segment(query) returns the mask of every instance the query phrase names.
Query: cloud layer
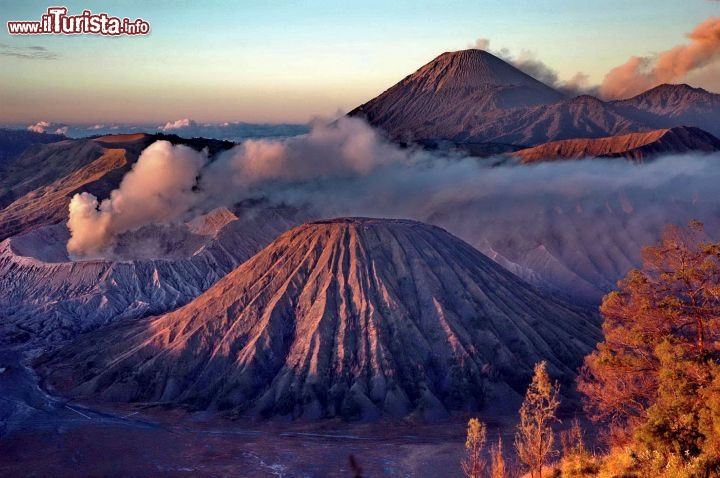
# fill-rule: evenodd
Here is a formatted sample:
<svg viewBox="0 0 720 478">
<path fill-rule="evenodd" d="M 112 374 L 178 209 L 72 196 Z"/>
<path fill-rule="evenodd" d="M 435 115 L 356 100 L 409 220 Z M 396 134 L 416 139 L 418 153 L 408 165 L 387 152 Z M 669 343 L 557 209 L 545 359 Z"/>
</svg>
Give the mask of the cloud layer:
<svg viewBox="0 0 720 478">
<path fill-rule="evenodd" d="M 40 46 L 22 46 L 12 45 L 4 43 L 0 43 L 0 56 L 15 58 L 26 60 L 55 60 L 59 58 L 58 54 L 48 50 L 47 48 Z"/>
<path fill-rule="evenodd" d="M 114 123 L 106 124 L 68 124 L 42 120 L 30 125 L 22 125 L 14 124 L 5 126 L 12 128 L 21 128 L 40 133 L 48 133 L 63 134 L 72 138 L 142 132 L 151 133 L 162 132 L 188 138 L 199 137 L 226 140 L 238 142 L 250 138 L 285 138 L 307 133 L 311 127 L 305 124 L 259 124 L 239 122 L 205 123 L 199 123 L 190 119 L 182 119 L 168 122 L 164 125 L 134 123 L 136 124 L 118 124 Z"/>
<path fill-rule="evenodd" d="M 479 159 L 400 148 L 386 142 L 370 126 L 355 118 L 343 118 L 331 123 L 316 123 L 309 134 L 284 140 L 249 140 L 207 162 L 204 155 L 184 147 L 158 141 L 145 150 L 135 167 L 111 196 L 100 203 L 88 193 L 73 197 L 68 224 L 73 236 L 67 247 L 75 257 L 98 257 L 106 253 L 116 234 L 148 224 L 182 220 L 222 205 L 228 206 L 250 199 L 263 199 L 264 205 L 291 206 L 306 212 L 308 217 L 365 216 L 410 218 L 438 224 L 481 248 L 485 240 L 494 245 L 506 243 L 508 251 L 533 250 L 540 244 L 558 243 L 558 254 L 573 254 L 568 238 L 581 235 L 580 247 L 601 246 L 605 237 L 643 231 L 621 240 L 639 251 L 639 245 L 653 240 L 664 225 L 670 222 L 684 222 L 693 217 L 717 222 L 720 205 L 716 190 L 720 177 L 720 157 L 701 154 L 667 157 L 641 166 L 621 159 L 570 161 L 523 166 L 498 164 L 497 158 Z"/>
<path fill-rule="evenodd" d="M 173 122 L 168 122 L 163 126 L 159 127 L 160 130 L 167 131 L 179 129 L 195 127 L 197 124 L 195 121 L 188 118 L 183 118 L 185 119 L 180 119 Z"/>
</svg>

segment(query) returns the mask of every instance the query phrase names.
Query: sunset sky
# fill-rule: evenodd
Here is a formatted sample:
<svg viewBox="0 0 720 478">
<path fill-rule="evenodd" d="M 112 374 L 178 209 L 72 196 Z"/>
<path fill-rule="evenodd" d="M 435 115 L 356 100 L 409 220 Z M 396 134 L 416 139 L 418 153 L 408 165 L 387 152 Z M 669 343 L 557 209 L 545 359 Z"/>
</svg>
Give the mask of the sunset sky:
<svg viewBox="0 0 720 478">
<path fill-rule="evenodd" d="M 127 0 L 119 2 L 85 0 L 61 2 L 74 15 L 85 9 L 120 17 L 142 18 L 152 25 L 149 36 L 122 37 L 41 35 L 13 36 L 7 33 L 6 21 L 38 20 L 52 3 L 34 1 L 0 0 L 0 123 L 47 121 L 78 122 L 162 122 L 187 117 L 202 121 L 304 122 L 314 116 L 341 113 L 371 98 L 444 51 L 468 48 L 479 38 L 490 38 L 490 49 L 508 49 L 513 55 L 531 54 L 556 70 L 560 79 L 568 79 L 581 70 L 594 85 L 601 82 L 606 72 L 634 55 L 649 56 L 687 42 L 686 34 L 709 17 L 720 16 L 720 2 L 708 0 L 605 1 L 511 0 L 489 1 L 364 1 L 360 2 L 318 1 L 153 1 Z M 720 88 L 719 69 L 705 69 L 687 81 L 717 92 Z"/>
</svg>

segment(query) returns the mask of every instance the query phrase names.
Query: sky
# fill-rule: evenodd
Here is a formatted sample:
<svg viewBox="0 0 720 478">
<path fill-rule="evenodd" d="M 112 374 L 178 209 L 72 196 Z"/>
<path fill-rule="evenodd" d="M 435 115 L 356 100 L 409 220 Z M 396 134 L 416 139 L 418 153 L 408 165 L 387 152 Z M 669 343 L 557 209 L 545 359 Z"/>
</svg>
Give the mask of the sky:
<svg viewBox="0 0 720 478">
<path fill-rule="evenodd" d="M 651 56 L 688 41 L 686 35 L 707 18 L 720 16 L 720 2 L 709 0 L 602 1 L 585 0 L 565 1 L 554 0 L 358 1 L 317 0 L 175 1 L 65 1 L 69 14 L 80 14 L 84 9 L 130 19 L 141 18 L 152 25 L 148 36 L 52 35 L 9 35 L 7 21 L 38 20 L 52 4 L 29 0 L 0 0 L 0 123 L 33 123 L 40 121 L 88 123 L 105 122 L 135 122 L 162 123 L 185 117 L 204 122 L 240 121 L 253 122 L 306 122 L 315 117 L 341 114 L 374 97 L 443 52 L 468 48 L 479 38 L 489 39 L 491 49 L 508 49 L 513 55 L 530 54 L 556 71 L 560 79 L 569 79 L 578 72 L 587 73 L 590 83 L 599 84 L 607 72 L 635 55 Z M 695 86 L 720 87 L 716 75 L 707 73 L 696 76 Z"/>
</svg>

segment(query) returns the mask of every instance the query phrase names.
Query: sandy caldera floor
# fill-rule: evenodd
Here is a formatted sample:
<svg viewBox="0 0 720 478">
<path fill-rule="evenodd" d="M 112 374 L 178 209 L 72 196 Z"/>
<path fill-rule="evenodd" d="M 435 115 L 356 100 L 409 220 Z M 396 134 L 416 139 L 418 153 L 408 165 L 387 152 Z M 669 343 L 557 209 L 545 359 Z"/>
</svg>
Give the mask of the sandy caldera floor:
<svg viewBox="0 0 720 478">
<path fill-rule="evenodd" d="M 0 346 L 0 477 L 261 477 L 265 476 L 288 477 L 462 477 L 460 463 L 465 454 L 464 446 L 467 420 L 475 415 L 488 425 L 488 442 L 493 443 L 502 436 L 508 466 L 516 470 L 512 450 L 520 398 L 491 399 L 480 414 L 457 414 L 445 421 L 431 422 L 408 419 L 364 423 L 335 420 L 309 421 L 257 421 L 245 419 L 234 420 L 216 413 L 204 412 L 195 413 L 149 405 L 109 405 L 102 403 L 77 403 L 49 393 L 40 386 L 38 378 L 21 349 Z M 567 428 L 577 414 L 578 404 L 564 401 L 556 431 Z M 587 445 L 593 450 L 598 446 L 595 426 L 581 419 Z M 351 464 L 351 456 L 362 470 L 361 475 Z"/>
<path fill-rule="evenodd" d="M 349 457 L 353 456 L 363 471 L 362 476 L 463 476 L 458 465 L 463 454 L 465 420 L 459 418 L 435 424 L 414 424 L 406 422 L 380 422 L 368 424 L 351 424 L 339 422 L 300 423 L 244 422 L 204 415 L 192 415 L 176 411 L 118 409 L 102 411 L 73 404 L 48 420 L 40 416 L 29 418 L 25 425 L 4 435 L 0 440 L 0 476 L 76 477 L 83 476 L 126 477 L 143 476 L 298 476 L 354 476 Z M 507 427 L 491 423 L 491 435 Z M 512 437 L 505 437 L 506 444 Z"/>
<path fill-rule="evenodd" d="M 0 348 L 0 477 L 246 477 L 280 476 L 287 477 L 348 477 L 357 476 L 350 465 L 351 454 L 362 469 L 363 477 L 386 476 L 462 476 L 459 464 L 463 455 L 467 416 L 463 415 L 441 422 L 383 421 L 371 423 L 350 423 L 339 421 L 297 422 L 232 420 L 211 413 L 194 413 L 143 406 L 109 407 L 105 405 L 74 403 L 48 393 L 39 386 L 37 378 L 20 351 Z M 489 438 L 493 439 L 502 433 L 505 444 L 511 444 L 516 404 L 506 404 L 507 410 L 485 413 L 481 418 L 489 424 Z"/>
</svg>

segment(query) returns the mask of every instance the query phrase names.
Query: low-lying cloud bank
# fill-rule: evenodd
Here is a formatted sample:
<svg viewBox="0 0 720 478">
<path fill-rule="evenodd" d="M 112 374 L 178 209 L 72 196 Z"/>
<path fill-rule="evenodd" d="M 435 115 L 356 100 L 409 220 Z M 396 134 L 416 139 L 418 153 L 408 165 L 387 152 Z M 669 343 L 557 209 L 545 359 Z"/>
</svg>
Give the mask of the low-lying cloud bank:
<svg viewBox="0 0 720 478">
<path fill-rule="evenodd" d="M 66 125 L 54 123 L 47 121 L 40 121 L 32 125 L 28 125 L 26 129 L 29 131 L 37 133 L 60 134 L 64 135 L 68 133 L 69 127 Z"/>
<path fill-rule="evenodd" d="M 311 217 L 348 216 L 404 217 L 439 224 L 477 245 L 482 238 L 522 237 L 529 249 L 556 235 L 559 248 L 565 247 L 562 228 L 577 228 L 588 241 L 601 241 L 603 236 L 636 229 L 656 233 L 668 222 L 684 222 L 692 218 L 717 222 L 720 212 L 720 198 L 715 191 L 720 181 L 720 155 L 695 154 L 665 157 L 641 166 L 621 159 L 568 161 L 523 166 L 512 164 L 498 165 L 498 158 L 481 159 L 400 148 L 384 140 L 376 131 L 359 119 L 343 118 L 332 123 L 317 123 L 309 134 L 282 140 L 249 140 L 211 160 L 191 149 L 159 141 L 148 147 L 111 197 L 100 202 L 89 194 L 76 195 L 71 202 L 69 227 L 73 235 L 67 247 L 74 257 L 101 257 L 113 243 L 114 235 L 149 224 L 184 220 L 219 206 L 229 206 L 248 199 L 264 199 L 264 204 L 293 206 L 308 212 Z"/>
<path fill-rule="evenodd" d="M 270 124 L 237 122 L 203 123 L 187 118 L 183 118 L 158 127 L 160 131 L 188 138 L 195 137 L 211 138 L 234 141 L 243 141 L 250 138 L 286 138 L 307 133 L 310 126 L 303 124 Z"/>
</svg>

